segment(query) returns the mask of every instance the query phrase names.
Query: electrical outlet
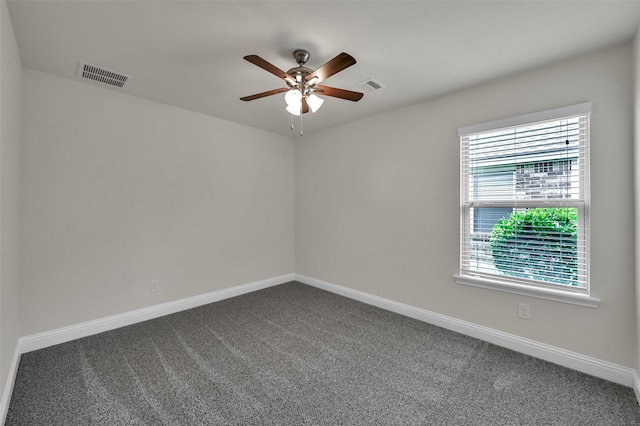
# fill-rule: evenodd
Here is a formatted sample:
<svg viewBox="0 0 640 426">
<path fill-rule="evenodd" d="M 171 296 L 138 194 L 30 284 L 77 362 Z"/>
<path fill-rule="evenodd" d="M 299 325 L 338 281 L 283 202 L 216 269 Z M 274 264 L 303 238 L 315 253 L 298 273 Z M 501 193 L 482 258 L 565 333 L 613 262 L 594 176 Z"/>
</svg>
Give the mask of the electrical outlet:
<svg viewBox="0 0 640 426">
<path fill-rule="evenodd" d="M 160 290 L 160 282 L 157 280 L 152 280 L 150 283 L 150 292 L 156 292 Z"/>
<path fill-rule="evenodd" d="M 528 320 L 531 318 L 530 313 L 530 305 L 522 303 L 518 303 L 518 316 L 519 318 Z"/>
</svg>

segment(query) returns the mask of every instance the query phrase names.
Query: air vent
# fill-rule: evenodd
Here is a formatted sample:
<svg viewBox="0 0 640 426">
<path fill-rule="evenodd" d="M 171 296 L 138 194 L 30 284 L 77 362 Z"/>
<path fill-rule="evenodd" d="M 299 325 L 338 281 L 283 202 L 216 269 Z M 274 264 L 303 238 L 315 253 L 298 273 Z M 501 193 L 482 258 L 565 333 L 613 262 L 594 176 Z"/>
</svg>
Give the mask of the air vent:
<svg viewBox="0 0 640 426">
<path fill-rule="evenodd" d="M 354 87 L 361 92 L 370 92 L 381 89 L 385 88 L 386 86 L 378 81 L 372 78 L 370 78 L 360 83 L 359 83 Z"/>
<path fill-rule="evenodd" d="M 109 70 L 93 65 L 82 62 L 79 63 L 78 77 L 95 81 L 117 87 L 122 88 L 130 77 L 131 76 Z"/>
</svg>

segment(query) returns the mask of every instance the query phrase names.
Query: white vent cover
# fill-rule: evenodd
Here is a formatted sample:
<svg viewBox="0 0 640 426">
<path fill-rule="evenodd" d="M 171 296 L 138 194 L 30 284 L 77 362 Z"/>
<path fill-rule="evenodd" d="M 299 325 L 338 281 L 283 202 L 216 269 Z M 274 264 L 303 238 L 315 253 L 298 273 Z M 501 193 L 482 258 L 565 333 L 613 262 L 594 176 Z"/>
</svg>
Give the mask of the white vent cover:
<svg viewBox="0 0 640 426">
<path fill-rule="evenodd" d="M 79 63 L 78 76 L 79 78 L 83 78 L 95 81 L 117 87 L 122 88 L 130 77 L 130 76 L 103 68 L 80 61 Z"/>
<path fill-rule="evenodd" d="M 355 86 L 360 92 L 365 92 L 363 93 L 370 92 L 385 88 L 386 86 L 378 81 L 372 78 L 371 78 L 359 83 Z"/>
</svg>

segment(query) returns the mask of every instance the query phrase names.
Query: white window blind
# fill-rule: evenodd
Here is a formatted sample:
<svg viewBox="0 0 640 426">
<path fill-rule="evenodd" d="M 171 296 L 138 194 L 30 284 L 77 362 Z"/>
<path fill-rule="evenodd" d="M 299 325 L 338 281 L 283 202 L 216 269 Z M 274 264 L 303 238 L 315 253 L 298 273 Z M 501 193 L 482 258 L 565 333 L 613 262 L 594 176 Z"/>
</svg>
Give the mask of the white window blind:
<svg viewBox="0 0 640 426">
<path fill-rule="evenodd" d="M 460 129 L 461 151 L 461 258 L 460 275 L 477 277 L 510 285 L 557 289 L 564 291 L 588 294 L 588 208 L 589 182 L 588 161 L 590 103 L 587 103 Z"/>
</svg>

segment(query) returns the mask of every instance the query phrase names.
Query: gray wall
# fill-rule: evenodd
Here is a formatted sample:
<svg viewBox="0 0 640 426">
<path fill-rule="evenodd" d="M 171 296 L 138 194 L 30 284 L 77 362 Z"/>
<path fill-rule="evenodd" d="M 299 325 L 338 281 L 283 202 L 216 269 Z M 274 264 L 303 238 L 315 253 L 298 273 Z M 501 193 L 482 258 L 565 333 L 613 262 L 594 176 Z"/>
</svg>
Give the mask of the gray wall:
<svg viewBox="0 0 640 426">
<path fill-rule="evenodd" d="M 635 184 L 634 191 L 635 213 L 635 262 L 636 306 L 636 360 L 635 367 L 636 371 L 640 371 L 640 30 L 636 35 L 634 42 L 634 126 L 635 133 L 634 144 L 634 162 Z"/>
<path fill-rule="evenodd" d="M 20 140 L 21 126 L 22 67 L 6 3 L 4 0 L 0 4 L 0 177 L 0 393 L 4 390 L 20 333 L 18 317 L 19 313 L 19 276 L 18 253 L 19 205 Z"/>
<path fill-rule="evenodd" d="M 630 367 L 636 367 L 636 336 L 633 238 L 630 232 L 634 220 L 633 181 L 633 53 L 631 44 L 556 63 L 436 99 L 301 138 L 296 144 L 296 272 L 301 274 L 435 312 Z M 452 280 L 459 267 L 459 127 L 589 101 L 593 102 L 591 145 L 591 294 L 603 301 L 596 309 L 459 285 Z M 531 321 L 517 319 L 517 302 L 525 302 L 531 305 Z M 367 96 L 384 96 L 384 90 Z"/>
<path fill-rule="evenodd" d="M 115 92 L 115 91 L 26 69 L 24 75 L 23 159 L 22 168 L 21 300 L 21 335 L 27 335 L 290 273 L 294 271 L 294 187 L 293 139 Z M 160 280 L 160 292 L 149 293 L 150 280 Z"/>
</svg>

